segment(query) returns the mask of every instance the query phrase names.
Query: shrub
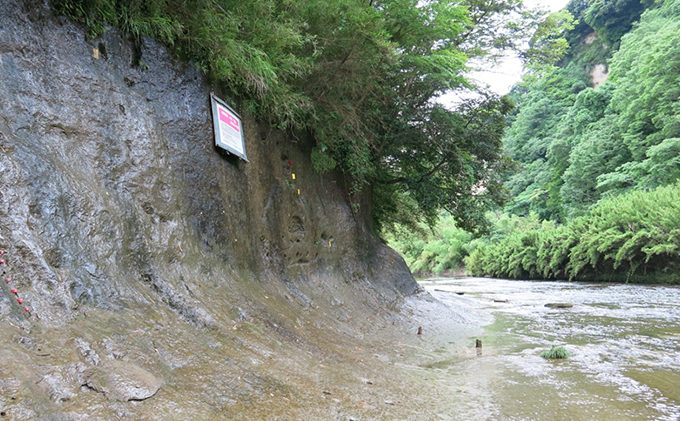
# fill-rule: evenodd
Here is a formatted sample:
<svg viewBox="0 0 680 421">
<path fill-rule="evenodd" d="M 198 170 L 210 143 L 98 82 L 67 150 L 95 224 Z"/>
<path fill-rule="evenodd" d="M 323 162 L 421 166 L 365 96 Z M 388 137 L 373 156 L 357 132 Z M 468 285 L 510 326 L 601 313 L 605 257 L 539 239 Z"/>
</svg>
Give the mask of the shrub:
<svg viewBox="0 0 680 421">
<path fill-rule="evenodd" d="M 569 355 L 569 351 L 562 346 L 553 346 L 550 350 L 544 351 L 540 354 L 542 358 L 549 359 L 566 359 Z"/>
<path fill-rule="evenodd" d="M 468 271 L 477 276 L 486 275 L 519 279 L 528 279 L 540 277 L 547 279 L 611 280 L 628 281 L 666 282 L 677 283 L 680 279 L 680 223 L 680 183 L 650 191 L 640 190 L 603 200 L 586 215 L 574 219 L 565 225 L 558 225 L 548 222 L 537 224 L 530 218 L 526 218 L 523 229 L 518 229 L 479 245 L 466 260 Z"/>
</svg>

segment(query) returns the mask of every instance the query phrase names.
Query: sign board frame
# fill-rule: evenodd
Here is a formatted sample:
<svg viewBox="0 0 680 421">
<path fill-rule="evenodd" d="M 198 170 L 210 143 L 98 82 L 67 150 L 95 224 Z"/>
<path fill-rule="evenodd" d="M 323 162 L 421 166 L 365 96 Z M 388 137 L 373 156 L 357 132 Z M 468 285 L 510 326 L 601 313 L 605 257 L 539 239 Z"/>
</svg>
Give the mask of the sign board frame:
<svg viewBox="0 0 680 421">
<path fill-rule="evenodd" d="M 211 93 L 210 95 L 216 146 L 228 152 L 237 156 L 247 162 L 249 162 L 246 155 L 245 142 L 241 117 L 228 105 L 222 100 Z"/>
</svg>

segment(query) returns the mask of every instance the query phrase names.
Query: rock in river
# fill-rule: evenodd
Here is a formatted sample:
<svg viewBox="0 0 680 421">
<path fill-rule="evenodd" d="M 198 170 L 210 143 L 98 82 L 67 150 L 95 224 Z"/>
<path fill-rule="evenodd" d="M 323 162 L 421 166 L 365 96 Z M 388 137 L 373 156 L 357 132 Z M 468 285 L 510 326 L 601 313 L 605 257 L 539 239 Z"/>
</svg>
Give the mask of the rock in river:
<svg viewBox="0 0 680 421">
<path fill-rule="evenodd" d="M 545 304 L 545 307 L 562 309 L 563 308 L 571 308 L 573 307 L 573 303 L 565 302 L 561 302 L 557 303 L 549 303 Z"/>
</svg>

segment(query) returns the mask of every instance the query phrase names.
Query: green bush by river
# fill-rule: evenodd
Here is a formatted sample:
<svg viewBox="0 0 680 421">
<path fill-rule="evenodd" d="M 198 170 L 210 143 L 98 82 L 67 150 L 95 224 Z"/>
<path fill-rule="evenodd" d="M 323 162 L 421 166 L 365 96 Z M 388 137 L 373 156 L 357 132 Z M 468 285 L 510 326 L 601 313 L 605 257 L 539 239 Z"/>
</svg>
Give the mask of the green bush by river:
<svg viewBox="0 0 680 421">
<path fill-rule="evenodd" d="M 680 183 L 648 191 L 636 191 L 623 195 L 603 200 L 587 214 L 560 225 L 550 222 L 537 223 L 537 218 L 516 218 L 524 221 L 523 228 L 518 228 L 501 237 L 481 243 L 466 259 L 467 269 L 472 275 L 524 279 L 556 279 L 665 282 L 680 283 Z"/>
<path fill-rule="evenodd" d="M 460 272 L 464 264 L 464 260 L 476 243 L 472 234 L 456 226 L 454 218 L 448 214 L 444 214 L 432 229 L 428 229 L 423 223 L 418 231 L 403 229 L 399 232 L 386 234 L 386 238 L 391 246 L 401 253 L 412 272 L 417 276 L 438 275 L 445 273 Z"/>
</svg>

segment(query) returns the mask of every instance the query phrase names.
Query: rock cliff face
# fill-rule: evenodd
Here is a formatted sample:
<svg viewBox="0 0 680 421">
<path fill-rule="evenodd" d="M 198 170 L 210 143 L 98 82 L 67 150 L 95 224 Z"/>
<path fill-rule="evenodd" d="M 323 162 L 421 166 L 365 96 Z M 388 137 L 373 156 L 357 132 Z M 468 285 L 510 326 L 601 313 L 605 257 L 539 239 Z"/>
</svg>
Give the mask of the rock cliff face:
<svg viewBox="0 0 680 421">
<path fill-rule="evenodd" d="M 88 40 L 82 26 L 52 14 L 47 3 L 25 0 L 0 0 L 0 244 L 5 262 L 0 295 L 0 338 L 5 344 L 0 352 L 0 411 L 14 419 L 114 419 L 127 416 L 144 419 L 270 419 L 272 408 L 247 409 L 276 395 L 293 400 L 296 388 L 284 378 L 310 379 L 302 367 L 336 356 L 334 349 L 343 349 L 380 326 L 401 322 L 394 310 L 404 295 L 414 294 L 418 288 L 402 259 L 370 234 L 364 214 L 348 205 L 339 175 L 316 175 L 309 161 L 311 142 L 289 137 L 243 114 L 249 164 L 214 148 L 208 86 L 198 69 L 175 61 L 160 45 L 145 39 L 140 65 L 132 65 L 138 58 L 128 42 L 112 29 L 101 39 Z M 302 404 L 289 404 L 283 414 L 312 414 Z M 266 363 L 279 353 L 288 356 L 275 367 Z M 135 386 L 150 393 L 134 393 Z M 119 396 L 133 396 L 126 404 Z"/>
</svg>

